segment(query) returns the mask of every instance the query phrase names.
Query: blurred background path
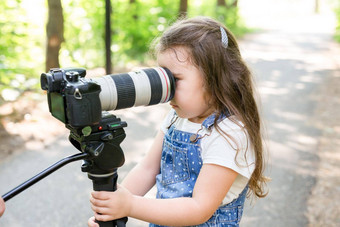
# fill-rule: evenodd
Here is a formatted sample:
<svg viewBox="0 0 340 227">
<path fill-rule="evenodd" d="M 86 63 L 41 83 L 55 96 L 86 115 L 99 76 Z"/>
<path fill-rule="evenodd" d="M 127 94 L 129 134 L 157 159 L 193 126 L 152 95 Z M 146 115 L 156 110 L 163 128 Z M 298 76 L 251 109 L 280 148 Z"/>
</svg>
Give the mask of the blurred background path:
<svg viewBox="0 0 340 227">
<path fill-rule="evenodd" d="M 322 182 L 331 182 L 338 178 L 339 170 L 335 163 L 339 163 L 339 156 L 335 146 L 328 148 L 326 156 L 322 153 L 328 141 L 339 145 L 337 136 L 340 128 L 330 125 L 339 114 L 338 97 L 331 94 L 340 94 L 336 82 L 340 74 L 339 45 L 332 42 L 332 33 L 335 25 L 333 17 L 328 8 L 321 4 L 321 14 L 314 14 L 314 1 L 308 0 L 271 1 L 267 0 L 244 0 L 240 2 L 240 10 L 249 26 L 261 29 L 240 40 L 240 47 L 243 55 L 254 73 L 262 103 L 262 111 L 266 125 L 268 151 L 270 159 L 267 175 L 273 179 L 269 184 L 269 196 L 258 201 L 252 205 L 248 203 L 240 226 L 339 226 L 339 184 L 325 186 Z M 86 175 L 80 171 L 80 161 L 64 167 L 9 201 L 5 215 L 0 220 L 0 226 L 8 227 L 53 226 L 86 226 L 87 218 L 92 215 L 88 200 L 92 186 Z M 66 132 L 63 136 L 56 138 L 55 142 L 44 148 L 32 147 L 25 152 L 15 153 L 0 162 L 1 195 L 60 159 L 76 152 L 67 141 L 68 133 L 60 124 L 60 129 Z M 163 117 L 169 108 L 166 104 L 152 107 L 138 108 L 115 112 L 122 120 L 127 121 L 129 126 L 126 130 L 127 136 L 122 146 L 126 155 L 126 164 L 118 170 L 121 179 L 143 156 L 149 147 Z M 315 201 L 314 198 L 319 198 L 316 190 L 321 188 L 330 197 L 333 201 L 322 199 Z M 327 208 L 329 217 L 328 223 L 322 223 L 318 217 Z M 147 226 L 147 224 L 131 219 L 127 226 Z M 329 135 L 333 136 L 335 140 L 327 141 Z M 49 121 L 56 121 L 50 116 Z M 46 103 L 44 112 L 48 110 Z M 325 180 L 328 175 L 332 177 Z"/>
<path fill-rule="evenodd" d="M 266 199 L 258 200 L 254 207 L 248 206 L 242 224 L 246 226 L 336 226 L 340 225 L 339 214 L 339 180 L 333 177 L 339 176 L 339 167 L 329 159 L 339 160 L 339 155 L 336 146 L 328 154 L 328 158 L 324 160 L 324 149 L 322 139 L 325 135 L 330 119 L 337 118 L 339 105 L 339 93 L 329 94 L 333 87 L 338 87 L 338 83 L 329 83 L 340 76 L 339 45 L 332 41 L 332 33 L 335 25 L 332 12 L 323 4 L 319 14 L 314 13 L 314 1 L 267 1 L 263 0 L 244 2 L 243 8 L 246 21 L 263 30 L 248 36 L 242 41 L 241 47 L 245 57 L 256 75 L 263 106 L 264 119 L 267 127 L 268 147 L 270 158 L 268 173 L 272 180 L 269 184 L 269 194 Z M 327 170 L 336 173 L 328 176 L 324 169 L 320 175 L 320 171 L 325 162 L 328 166 Z M 324 195 L 319 197 L 313 193 L 317 190 Z M 322 185 L 325 181 L 332 187 L 326 188 Z M 333 107 L 335 111 L 331 115 L 328 110 Z M 255 7 L 262 4 L 268 6 L 264 8 Z M 333 201 L 325 199 L 332 195 Z M 327 130 L 333 130 L 334 125 Z"/>
</svg>

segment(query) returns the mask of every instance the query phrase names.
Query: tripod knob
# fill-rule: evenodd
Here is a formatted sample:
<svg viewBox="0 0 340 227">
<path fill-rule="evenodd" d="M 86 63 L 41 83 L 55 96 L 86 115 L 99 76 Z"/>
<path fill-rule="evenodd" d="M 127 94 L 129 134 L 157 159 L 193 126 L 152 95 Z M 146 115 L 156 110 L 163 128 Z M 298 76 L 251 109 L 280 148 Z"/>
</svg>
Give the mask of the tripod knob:
<svg viewBox="0 0 340 227">
<path fill-rule="evenodd" d="M 105 145 L 104 142 L 100 142 L 98 143 L 93 143 L 88 145 L 85 149 L 87 153 L 92 154 L 90 155 L 96 157 L 100 155 L 103 150 Z"/>
<path fill-rule="evenodd" d="M 85 160 L 84 161 L 84 162 L 81 167 L 82 172 L 88 172 L 92 169 L 92 165 L 93 166 L 91 161 Z"/>
<path fill-rule="evenodd" d="M 101 138 L 101 140 L 106 141 L 112 140 L 113 138 L 113 137 L 112 133 L 108 133 L 104 134 Z"/>
</svg>

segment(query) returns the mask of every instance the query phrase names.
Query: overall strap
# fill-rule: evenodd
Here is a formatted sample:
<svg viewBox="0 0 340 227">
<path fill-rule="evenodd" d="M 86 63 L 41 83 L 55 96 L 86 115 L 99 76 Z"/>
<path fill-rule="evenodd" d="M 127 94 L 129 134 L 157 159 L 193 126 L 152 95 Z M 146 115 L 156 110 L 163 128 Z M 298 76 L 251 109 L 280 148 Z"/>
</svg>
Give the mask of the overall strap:
<svg viewBox="0 0 340 227">
<path fill-rule="evenodd" d="M 214 113 L 209 116 L 203 121 L 202 126 L 203 126 L 208 129 L 212 129 L 211 128 L 214 124 L 215 120 L 217 116 L 217 113 L 216 112 Z M 231 116 L 230 111 L 229 113 L 228 109 L 224 109 L 226 110 L 220 114 L 219 119 L 217 120 L 217 124 L 218 123 Z"/>
</svg>

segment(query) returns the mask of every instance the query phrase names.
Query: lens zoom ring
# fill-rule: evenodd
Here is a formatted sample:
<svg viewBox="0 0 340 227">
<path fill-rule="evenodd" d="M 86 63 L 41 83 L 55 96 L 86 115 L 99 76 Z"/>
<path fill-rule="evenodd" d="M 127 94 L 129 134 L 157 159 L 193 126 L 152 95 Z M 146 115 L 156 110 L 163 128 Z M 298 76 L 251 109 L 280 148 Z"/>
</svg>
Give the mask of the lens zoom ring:
<svg viewBox="0 0 340 227">
<path fill-rule="evenodd" d="M 132 79 L 129 74 L 120 74 L 116 75 L 112 75 L 111 77 L 114 82 L 115 82 L 117 90 L 117 105 L 116 109 L 120 109 L 127 108 L 134 106 L 135 101 L 136 97 L 135 86 Z"/>
</svg>

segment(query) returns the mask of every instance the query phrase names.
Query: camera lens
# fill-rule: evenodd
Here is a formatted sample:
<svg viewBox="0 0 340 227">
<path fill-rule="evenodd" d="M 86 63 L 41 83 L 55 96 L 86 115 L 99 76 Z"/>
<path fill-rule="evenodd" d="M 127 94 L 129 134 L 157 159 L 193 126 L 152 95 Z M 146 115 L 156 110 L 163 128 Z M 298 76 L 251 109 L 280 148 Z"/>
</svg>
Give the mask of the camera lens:
<svg viewBox="0 0 340 227">
<path fill-rule="evenodd" d="M 134 106 L 151 105 L 167 102 L 173 98 L 175 91 L 175 81 L 171 72 L 165 68 L 158 67 L 156 68 L 148 68 L 133 72 L 112 75 L 108 75 L 98 78 L 92 79 L 95 81 L 101 86 L 100 98 L 101 102 L 102 110 L 113 110 L 127 108 Z"/>
</svg>

